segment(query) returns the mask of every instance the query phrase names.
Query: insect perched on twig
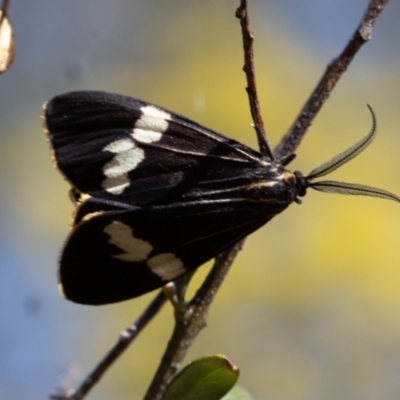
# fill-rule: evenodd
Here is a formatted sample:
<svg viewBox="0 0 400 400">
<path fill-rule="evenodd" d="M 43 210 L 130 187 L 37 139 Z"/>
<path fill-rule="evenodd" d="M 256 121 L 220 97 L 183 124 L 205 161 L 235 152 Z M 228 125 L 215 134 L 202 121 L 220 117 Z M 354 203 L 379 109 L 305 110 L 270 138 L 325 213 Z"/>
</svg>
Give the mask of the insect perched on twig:
<svg viewBox="0 0 400 400">
<path fill-rule="evenodd" d="M 59 274 L 60 288 L 67 299 L 80 303 L 97 305 L 116 302 L 136 297 L 166 284 L 195 269 L 263 225 L 293 202 L 299 203 L 309 187 L 323 192 L 380 197 L 400 202 L 400 197 L 386 191 L 367 186 L 333 181 L 314 182 L 314 179 L 327 175 L 359 154 L 373 141 L 376 133 L 376 119 L 372 109 L 373 126 L 369 134 L 353 146 L 313 170 L 308 176 L 286 170 L 284 165 L 287 160 L 275 160 L 179 115 L 140 100 L 116 94 L 92 91 L 81 91 L 59 95 L 45 104 L 44 115 L 56 165 L 72 186 L 71 196 L 76 205 L 71 230 L 61 255 Z"/>
</svg>

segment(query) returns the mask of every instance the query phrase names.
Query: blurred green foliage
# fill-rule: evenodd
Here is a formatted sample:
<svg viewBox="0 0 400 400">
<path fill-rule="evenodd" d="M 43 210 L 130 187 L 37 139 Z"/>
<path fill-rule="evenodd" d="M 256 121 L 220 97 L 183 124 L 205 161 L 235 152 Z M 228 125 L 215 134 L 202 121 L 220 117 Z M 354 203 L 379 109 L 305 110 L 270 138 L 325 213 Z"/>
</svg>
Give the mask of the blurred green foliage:
<svg viewBox="0 0 400 400">
<path fill-rule="evenodd" d="M 192 361 L 181 370 L 173 379 L 167 387 L 162 397 L 162 400 L 220 400 L 233 388 L 237 381 L 239 376 L 239 369 L 228 359 L 224 356 L 220 355 L 214 355 L 210 356 L 205 356 Z"/>
</svg>

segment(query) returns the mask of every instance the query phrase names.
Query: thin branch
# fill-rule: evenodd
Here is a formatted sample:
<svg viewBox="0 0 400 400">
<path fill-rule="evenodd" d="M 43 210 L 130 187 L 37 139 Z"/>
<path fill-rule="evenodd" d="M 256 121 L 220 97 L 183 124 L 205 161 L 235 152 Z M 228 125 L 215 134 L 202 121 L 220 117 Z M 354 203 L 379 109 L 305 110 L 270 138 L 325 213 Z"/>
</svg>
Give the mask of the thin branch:
<svg viewBox="0 0 400 400">
<path fill-rule="evenodd" d="M 199 333 L 206 325 L 206 321 L 209 308 L 216 294 L 242 246 L 243 241 L 241 241 L 217 258 L 212 269 L 193 299 L 182 309 L 180 314 L 176 319 L 174 330 L 153 380 L 143 400 L 159 400 L 164 392 L 166 387 L 175 375 L 179 368 L 182 361 L 193 342 Z"/>
<path fill-rule="evenodd" d="M 329 64 L 323 76 L 292 127 L 288 131 L 274 151 L 275 158 L 281 159 L 289 156 L 294 153 L 318 113 L 341 77 L 346 70 L 356 54 L 363 44 L 370 40 L 373 26 L 382 11 L 389 0 L 371 0 L 360 24 L 347 45 L 341 54 Z"/>
<path fill-rule="evenodd" d="M 166 297 L 163 291 L 160 291 L 147 307 L 139 318 L 131 325 L 120 333 L 118 340 L 116 343 L 105 356 L 85 379 L 77 390 L 72 393 L 62 394 L 55 394 L 51 395 L 51 400 L 79 400 L 83 399 L 113 363 L 128 347 L 132 342 L 144 328 L 159 311 L 166 301 Z"/>
<path fill-rule="evenodd" d="M 266 135 L 263 120 L 261 115 L 258 97 L 257 93 L 254 63 L 254 55 L 253 48 L 254 36 L 250 29 L 248 11 L 247 0 L 241 0 L 239 8 L 236 11 L 236 16 L 240 21 L 242 33 L 244 56 L 244 62 L 243 71 L 245 72 L 247 83 L 246 91 L 248 95 L 251 113 L 254 124 L 254 128 L 256 132 L 260 151 L 262 154 L 272 159 L 274 158 L 268 141 Z"/>
</svg>

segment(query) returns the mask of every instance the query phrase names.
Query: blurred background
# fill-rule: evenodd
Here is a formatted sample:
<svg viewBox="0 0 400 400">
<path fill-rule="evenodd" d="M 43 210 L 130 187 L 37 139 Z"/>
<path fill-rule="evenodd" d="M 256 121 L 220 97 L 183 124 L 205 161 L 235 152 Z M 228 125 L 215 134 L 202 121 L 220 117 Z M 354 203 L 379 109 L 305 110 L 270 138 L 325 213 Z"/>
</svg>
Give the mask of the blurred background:
<svg viewBox="0 0 400 400">
<path fill-rule="evenodd" d="M 99 89 L 131 95 L 164 106 L 249 145 L 256 147 L 247 101 L 239 25 L 234 15 L 239 0 L 190 1 L 124 0 L 12 0 L 10 17 L 16 36 L 16 60 L 11 68 L 0 80 L 0 399 L 45 399 L 54 388 L 66 382 L 75 387 L 116 340 L 118 333 L 138 316 L 155 294 L 114 305 L 98 307 L 76 305 L 61 298 L 56 289 L 57 256 L 67 233 L 72 207 L 67 196 L 68 186 L 53 167 L 40 118 L 42 103 L 57 94 L 77 89 Z M 331 195 L 310 191 L 301 206 L 295 204 L 250 237 L 210 310 L 208 327 L 201 332 L 186 361 L 205 354 L 223 353 L 241 368 L 240 383 L 258 400 L 399 399 L 400 391 L 400 204 L 382 200 Z M 366 103 L 372 104 L 378 118 L 378 139 L 365 153 L 328 178 L 377 186 L 400 194 L 400 65 L 400 2 L 391 1 L 375 25 L 372 41 L 364 46 L 315 121 L 290 168 L 307 172 L 360 139 L 372 126 Z M 330 61 L 339 54 L 358 25 L 368 0 L 311 0 L 305 1 L 249 0 L 252 29 L 255 34 L 256 67 L 261 105 L 270 140 L 276 144 L 292 123 Z M 141 399 L 154 373 L 171 332 L 173 320 L 171 308 L 168 304 L 87 398 L 92 399 Z M 202 266 L 192 284 L 192 293 L 209 270 Z"/>
</svg>

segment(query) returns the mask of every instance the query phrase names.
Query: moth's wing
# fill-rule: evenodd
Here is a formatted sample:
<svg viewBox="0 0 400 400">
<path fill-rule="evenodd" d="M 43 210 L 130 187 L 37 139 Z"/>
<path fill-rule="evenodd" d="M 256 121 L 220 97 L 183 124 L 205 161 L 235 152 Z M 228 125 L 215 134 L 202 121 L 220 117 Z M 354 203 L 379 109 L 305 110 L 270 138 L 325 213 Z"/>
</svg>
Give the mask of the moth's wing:
<svg viewBox="0 0 400 400">
<path fill-rule="evenodd" d="M 257 168 L 264 171 L 269 161 L 259 153 L 237 142 L 205 128 L 177 114 L 133 98 L 109 93 L 84 91 L 64 94 L 56 97 L 46 103 L 44 113 L 47 128 L 57 166 L 76 190 L 100 198 L 114 200 L 139 206 L 148 204 L 165 203 L 178 196 L 194 198 L 200 195 L 204 198 L 209 193 L 214 197 L 217 190 L 228 190 L 246 185 L 251 182 Z"/>
<path fill-rule="evenodd" d="M 229 246 L 258 228 L 274 216 L 275 211 L 268 214 L 259 207 L 249 207 L 248 203 L 243 202 L 235 204 L 227 203 L 222 205 L 213 203 L 187 204 L 183 210 L 181 206 L 173 206 L 115 211 L 81 213 L 82 218 L 74 226 L 62 252 L 60 263 L 59 278 L 61 290 L 68 299 L 80 303 L 97 305 L 121 301 L 135 297 L 160 287 L 211 259 Z"/>
</svg>

